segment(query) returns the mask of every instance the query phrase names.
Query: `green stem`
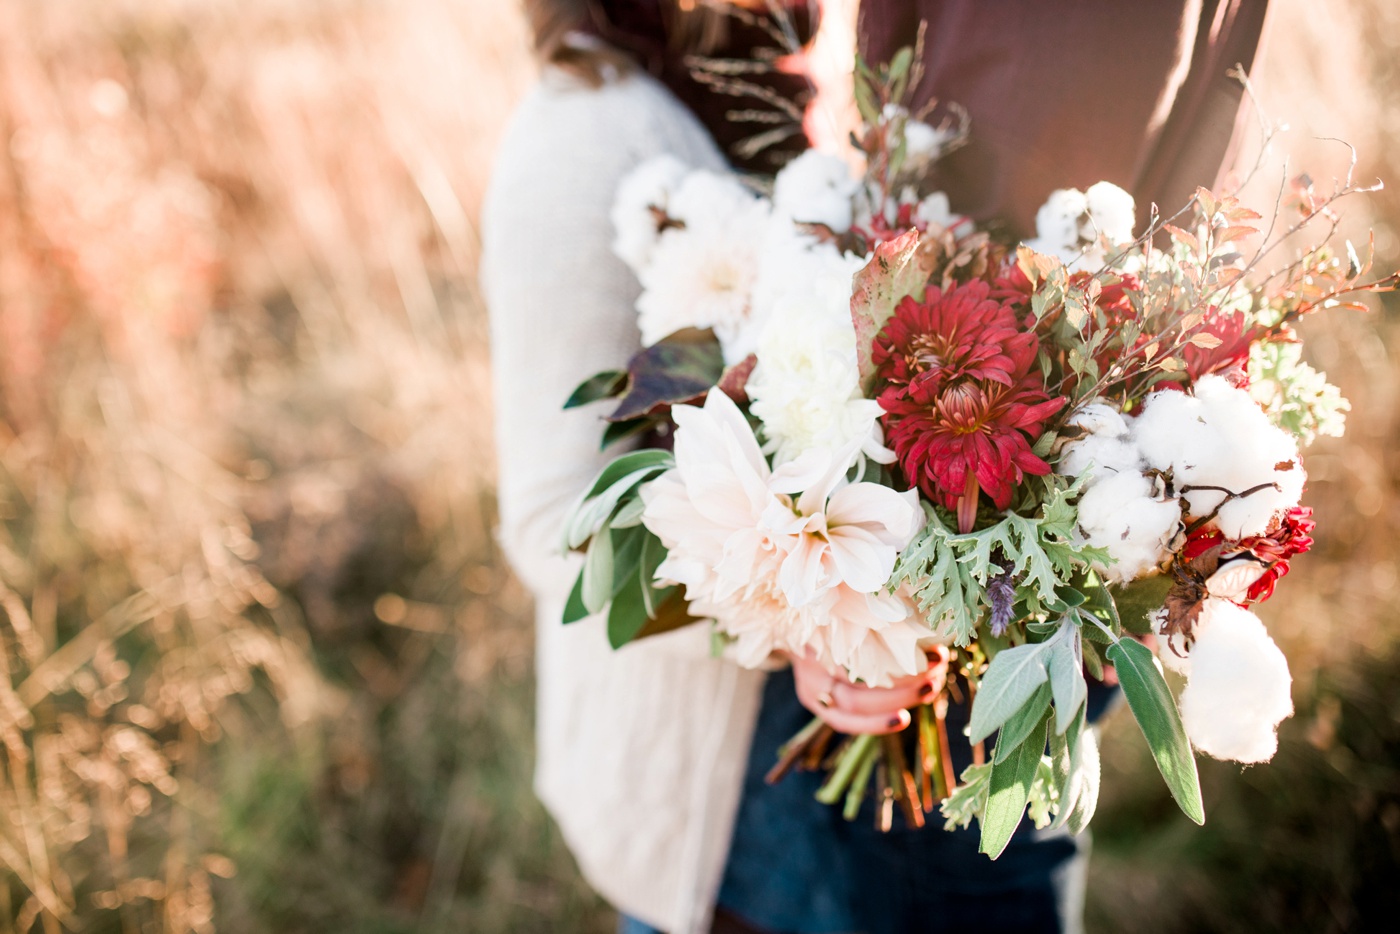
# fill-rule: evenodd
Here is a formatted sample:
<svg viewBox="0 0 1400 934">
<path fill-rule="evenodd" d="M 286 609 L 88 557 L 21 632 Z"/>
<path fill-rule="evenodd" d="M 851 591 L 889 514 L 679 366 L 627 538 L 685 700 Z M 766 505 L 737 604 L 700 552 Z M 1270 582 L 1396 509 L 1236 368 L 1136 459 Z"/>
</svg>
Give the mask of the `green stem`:
<svg viewBox="0 0 1400 934">
<path fill-rule="evenodd" d="M 837 764 L 834 772 L 818 791 L 815 796 L 818 801 L 830 805 L 836 804 L 845 792 L 862 760 L 872 747 L 878 747 L 878 736 L 862 734 L 854 739 Z"/>
<path fill-rule="evenodd" d="M 857 817 L 870 783 L 871 778 L 879 757 L 878 748 L 872 745 L 861 761 L 846 795 L 843 816 L 848 821 L 854 821 Z"/>
</svg>

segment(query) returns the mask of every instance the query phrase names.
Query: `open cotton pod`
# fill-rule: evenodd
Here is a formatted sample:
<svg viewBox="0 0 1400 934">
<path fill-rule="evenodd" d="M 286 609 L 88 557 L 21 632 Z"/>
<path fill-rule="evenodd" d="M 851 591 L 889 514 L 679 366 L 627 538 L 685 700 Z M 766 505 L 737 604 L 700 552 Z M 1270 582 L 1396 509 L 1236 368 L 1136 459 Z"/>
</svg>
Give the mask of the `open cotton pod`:
<svg viewBox="0 0 1400 934">
<path fill-rule="evenodd" d="M 1193 631 L 1194 640 L 1185 658 L 1186 665 L 1173 665 L 1187 675 L 1188 682 L 1180 697 L 1180 708 L 1186 732 L 1195 748 L 1215 758 L 1249 764 L 1268 761 L 1277 749 L 1277 725 L 1292 713 L 1291 678 L 1286 659 L 1255 614 L 1225 599 L 1208 598 Z M 1172 651 L 1163 642 L 1162 654 Z"/>
</svg>

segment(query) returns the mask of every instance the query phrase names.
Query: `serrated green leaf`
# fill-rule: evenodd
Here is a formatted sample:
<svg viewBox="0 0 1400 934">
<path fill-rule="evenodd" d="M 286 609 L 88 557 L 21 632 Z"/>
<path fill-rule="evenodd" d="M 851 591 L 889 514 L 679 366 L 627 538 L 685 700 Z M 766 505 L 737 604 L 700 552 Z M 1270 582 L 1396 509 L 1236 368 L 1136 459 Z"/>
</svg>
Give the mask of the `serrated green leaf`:
<svg viewBox="0 0 1400 934">
<path fill-rule="evenodd" d="M 562 617 L 562 622 L 567 625 L 585 618 L 590 614 L 583 602 L 582 594 L 583 574 L 581 570 L 576 579 L 565 605 Z"/>
<path fill-rule="evenodd" d="M 1149 648 L 1131 639 L 1123 639 L 1108 648 L 1107 657 L 1116 667 L 1120 684 L 1171 794 L 1186 815 L 1199 825 L 1205 820 L 1195 760 L 1175 702 Z"/>
<path fill-rule="evenodd" d="M 599 400 L 616 396 L 622 389 L 626 379 L 626 373 L 622 371 L 605 371 L 594 375 L 579 385 L 573 392 L 563 406 L 565 410 L 572 409 Z"/>
<path fill-rule="evenodd" d="M 995 859 L 1001 855 L 1025 813 L 1044 747 L 1044 733 L 1049 714 L 1047 710 L 1038 723 L 1039 739 L 1034 728 L 1028 737 L 1007 760 L 999 764 L 993 763 L 986 804 L 981 821 L 981 836 L 979 851 Z"/>
<path fill-rule="evenodd" d="M 940 805 L 940 813 L 945 819 L 944 830 L 951 830 L 956 827 L 967 828 L 975 817 L 980 820 L 984 812 L 993 768 L 991 762 L 980 765 L 969 765 L 960 776 L 960 783 Z"/>
<path fill-rule="evenodd" d="M 891 240 L 876 246 L 867 264 L 854 275 L 852 283 L 851 314 L 856 336 L 857 363 L 863 389 L 869 391 L 875 381 L 872 344 L 892 315 L 897 304 L 909 295 L 922 295 L 932 271 L 933 253 L 919 250 L 920 238 L 918 231 L 912 229 Z"/>
<path fill-rule="evenodd" d="M 971 716 L 969 741 L 975 744 L 982 741 L 1005 723 L 1036 691 L 1049 677 L 1045 662 L 1047 643 L 1018 646 L 998 653 L 983 676 L 973 703 Z"/>
<path fill-rule="evenodd" d="M 1050 705 L 1052 693 L 1049 682 L 1040 685 L 1026 702 L 1006 722 L 998 733 L 993 762 L 1001 763 L 1011 756 L 1026 739 L 1040 722 Z"/>
<path fill-rule="evenodd" d="M 593 537 L 587 552 L 583 569 L 581 595 L 583 602 L 589 613 L 598 613 L 603 611 L 612 595 L 613 586 L 613 551 L 611 534 L 605 530 Z"/>
</svg>

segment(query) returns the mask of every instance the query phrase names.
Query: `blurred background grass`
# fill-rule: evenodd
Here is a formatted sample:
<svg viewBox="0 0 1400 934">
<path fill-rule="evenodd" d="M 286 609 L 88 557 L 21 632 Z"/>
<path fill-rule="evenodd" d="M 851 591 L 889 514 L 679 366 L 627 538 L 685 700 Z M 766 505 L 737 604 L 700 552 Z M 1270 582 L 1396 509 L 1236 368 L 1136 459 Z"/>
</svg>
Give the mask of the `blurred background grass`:
<svg viewBox="0 0 1400 934">
<path fill-rule="evenodd" d="M 0 686 L 0 931 L 187 932 L 606 931 L 614 917 L 586 888 L 531 792 L 531 635 L 527 601 L 491 543 L 493 483 L 484 313 L 476 286 L 477 214 L 495 140 L 532 71 L 515 5 L 477 0 L 0 0 Z M 1208 826 L 1195 830 L 1170 805 L 1128 717 L 1110 722 L 1088 918 L 1094 931 L 1381 931 L 1400 904 L 1400 701 L 1397 416 L 1400 305 L 1370 314 L 1313 322 L 1307 353 L 1354 401 L 1347 439 L 1311 451 L 1309 500 L 1319 512 L 1319 550 L 1300 562 L 1264 614 L 1291 657 L 1297 707 L 1272 766 L 1247 769 L 1203 762 Z M 1361 151 L 1360 173 L 1400 181 L 1400 12 L 1385 0 L 1280 1 L 1257 84 L 1265 106 L 1297 127 L 1277 144 L 1320 180 L 1346 169 L 1345 149 L 1313 137 L 1345 137 Z M 1397 264 L 1400 201 L 1391 190 L 1350 208 L 1354 232 L 1374 224 L 1383 263 Z"/>
</svg>

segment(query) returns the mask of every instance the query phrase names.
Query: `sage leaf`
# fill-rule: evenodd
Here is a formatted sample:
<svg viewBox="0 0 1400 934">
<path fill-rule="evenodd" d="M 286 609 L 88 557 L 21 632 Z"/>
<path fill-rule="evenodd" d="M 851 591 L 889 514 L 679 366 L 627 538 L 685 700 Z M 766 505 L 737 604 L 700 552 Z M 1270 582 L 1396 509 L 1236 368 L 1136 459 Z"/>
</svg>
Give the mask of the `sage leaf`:
<svg viewBox="0 0 1400 934">
<path fill-rule="evenodd" d="M 640 633 L 648 621 L 648 618 L 642 596 L 641 586 L 651 586 L 634 574 L 613 598 L 607 621 L 608 640 L 612 648 L 617 649 L 631 641 Z"/>
<path fill-rule="evenodd" d="M 567 625 L 585 618 L 589 615 L 587 608 L 584 604 L 582 594 L 583 574 L 581 570 L 568 597 L 562 615 L 562 622 Z"/>
<path fill-rule="evenodd" d="M 1003 763 L 993 763 L 988 796 L 981 822 L 981 835 L 979 851 L 995 860 L 1004 850 L 1021 820 L 1030 798 L 1031 788 L 1040 765 L 1048 714 L 1048 710 L 1037 723 L 1039 734 L 1034 728 L 1029 736 Z"/>
<path fill-rule="evenodd" d="M 1134 640 L 1122 639 L 1107 649 L 1107 659 L 1116 666 L 1120 684 L 1170 792 L 1183 812 L 1197 824 L 1203 824 L 1205 818 L 1195 760 L 1175 702 L 1150 650 Z"/>
<path fill-rule="evenodd" d="M 1006 722 L 1049 677 L 1044 658 L 1048 643 L 1023 645 L 1002 651 L 993 659 L 981 681 L 973 705 L 970 722 L 970 742 L 974 744 L 982 741 Z"/>
<path fill-rule="evenodd" d="M 1020 709 L 1009 718 L 998 734 L 994 762 L 1000 763 L 1006 760 L 1031 734 L 1049 707 L 1052 695 L 1050 683 L 1042 683 Z"/>
<path fill-rule="evenodd" d="M 613 592 L 613 545 L 610 531 L 594 535 L 586 555 L 582 576 L 581 600 L 589 613 L 599 613 L 605 608 Z"/>
<path fill-rule="evenodd" d="M 1068 621 L 1064 624 L 1070 629 L 1058 639 L 1050 652 L 1047 666 L 1056 710 L 1056 733 L 1063 734 L 1077 713 L 1087 702 L 1087 685 L 1083 673 L 1083 658 L 1081 637 L 1078 627 Z"/>
<path fill-rule="evenodd" d="M 621 371 L 603 371 L 587 379 L 575 389 L 563 406 L 566 410 L 578 407 L 599 400 L 616 396 L 624 387 L 627 374 Z"/>
</svg>

